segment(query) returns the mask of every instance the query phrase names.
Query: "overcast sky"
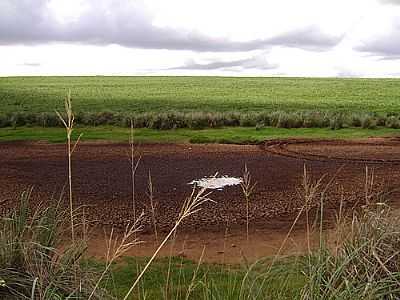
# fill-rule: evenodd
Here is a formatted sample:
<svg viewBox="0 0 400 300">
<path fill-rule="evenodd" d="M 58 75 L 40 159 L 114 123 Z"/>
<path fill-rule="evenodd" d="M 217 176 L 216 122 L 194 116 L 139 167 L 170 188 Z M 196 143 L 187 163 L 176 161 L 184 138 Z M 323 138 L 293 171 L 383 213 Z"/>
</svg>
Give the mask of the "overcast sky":
<svg viewBox="0 0 400 300">
<path fill-rule="evenodd" d="M 337 0 L 333 1 L 307 0 L 298 1 L 294 0 L 130 0 L 0 0 L 0 76 L 23 75 L 215 75 L 238 76 L 329 76 L 352 77 L 400 77 L 400 0 Z"/>
</svg>

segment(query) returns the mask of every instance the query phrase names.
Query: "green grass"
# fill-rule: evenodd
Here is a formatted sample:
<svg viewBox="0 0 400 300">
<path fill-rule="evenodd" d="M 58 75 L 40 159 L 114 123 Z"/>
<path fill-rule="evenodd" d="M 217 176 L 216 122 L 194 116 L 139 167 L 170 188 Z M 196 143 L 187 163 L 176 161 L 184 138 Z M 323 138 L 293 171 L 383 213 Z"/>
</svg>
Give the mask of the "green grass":
<svg viewBox="0 0 400 300">
<path fill-rule="evenodd" d="M 338 130 L 333 130 L 326 128 L 294 128 L 290 129 L 269 127 L 258 130 L 254 128 L 240 127 L 197 130 L 183 129 L 169 130 L 135 129 L 134 134 L 135 141 L 139 143 L 149 143 L 153 142 L 166 143 L 184 143 L 188 142 L 197 143 L 256 143 L 267 139 L 282 138 L 301 138 L 305 137 L 310 138 L 335 138 L 339 139 L 363 138 L 381 136 L 391 136 L 399 134 L 399 129 L 381 128 L 372 129 L 350 128 L 346 128 Z M 15 129 L 9 128 L 0 128 L 0 141 L 34 140 L 42 140 L 54 143 L 65 142 L 65 130 L 62 128 L 20 127 Z M 104 126 L 100 127 L 77 127 L 73 135 L 75 138 L 83 132 L 82 141 L 99 140 L 120 141 L 125 142 L 129 139 L 130 129 L 110 126 Z"/>
<path fill-rule="evenodd" d="M 323 78 L 236 78 L 214 77 L 10 77 L 0 79 L 0 113 L 28 112 L 33 113 L 52 112 L 56 109 L 62 110 L 63 102 L 67 89 L 71 88 L 75 112 L 100 112 L 105 111 L 138 113 L 142 112 L 187 111 L 223 112 L 228 111 L 244 112 L 265 110 L 270 111 L 280 110 L 289 111 L 302 110 L 348 112 L 398 112 L 400 108 L 400 79 L 345 79 Z"/>
<path fill-rule="evenodd" d="M 190 299 L 246 299 L 246 292 L 253 296 L 260 290 L 260 295 L 250 299 L 265 299 L 266 294 L 271 297 L 279 295 L 279 299 L 293 299 L 298 296 L 305 283 L 305 277 L 301 272 L 303 265 L 301 259 L 294 257 L 280 260 L 272 269 L 268 276 L 266 274 L 267 264 L 260 262 L 248 274 L 245 266 L 237 265 L 232 266 L 202 263 L 193 282 L 193 276 L 197 267 L 197 263 L 180 257 L 172 257 L 169 287 L 169 296 L 165 298 L 166 282 L 169 263 L 169 258 L 161 258 L 154 261 L 142 280 L 132 299 L 184 299 L 191 282 L 196 283 L 195 288 L 191 294 Z M 118 299 L 122 299 L 131 286 L 133 280 L 148 259 L 141 257 L 124 257 L 119 262 L 114 264 L 108 277 L 102 285 Z M 103 262 L 91 259 L 88 264 L 100 270 Z M 248 279 L 243 281 L 247 272 Z M 243 297 L 239 297 L 240 292 L 244 293 Z M 141 297 L 137 297 L 140 290 Z M 249 291 L 250 286 L 253 290 Z"/>
</svg>

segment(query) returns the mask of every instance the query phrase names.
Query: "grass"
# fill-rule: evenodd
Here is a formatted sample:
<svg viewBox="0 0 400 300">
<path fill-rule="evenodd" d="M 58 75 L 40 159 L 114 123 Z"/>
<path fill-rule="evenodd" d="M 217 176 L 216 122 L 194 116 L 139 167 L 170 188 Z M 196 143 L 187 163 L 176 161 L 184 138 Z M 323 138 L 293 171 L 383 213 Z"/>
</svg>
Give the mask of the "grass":
<svg viewBox="0 0 400 300">
<path fill-rule="evenodd" d="M 185 112 L 189 111 L 220 112 L 232 111 L 243 112 L 266 110 L 271 111 L 281 110 L 288 111 L 308 110 L 317 111 L 352 112 L 397 112 L 400 108 L 400 81 L 396 79 L 351 79 L 317 78 L 235 78 L 213 77 L 100 77 L 16 77 L 0 78 L 0 93 L 1 113 L 27 112 L 32 113 L 53 113 L 54 109 L 63 110 L 61 100 L 69 87 L 73 92 L 73 99 L 77 115 L 81 112 L 101 112 L 105 111 L 138 113 L 174 111 Z"/>
<path fill-rule="evenodd" d="M 189 287 L 198 266 L 197 262 L 180 257 L 172 257 L 170 262 L 170 258 L 162 258 L 155 260 L 142 279 L 139 289 L 132 295 L 138 297 L 138 291 L 141 291 L 143 299 L 185 299 Z M 240 288 L 243 280 L 247 273 L 245 267 L 238 265 L 232 266 L 202 263 L 199 268 L 196 275 L 196 285 L 189 299 L 239 299 Z M 301 290 L 305 283 L 305 277 L 301 272 L 301 268 L 304 261 L 301 259 L 288 258 L 281 261 L 275 266 L 271 272 L 274 276 L 268 281 L 268 285 L 263 286 L 263 291 L 262 295 L 275 295 L 285 280 L 287 289 L 280 293 L 280 299 L 291 299 L 300 294 Z M 132 278 L 136 278 L 138 274 L 138 270 L 142 269 L 148 260 L 148 258 L 142 257 L 124 257 L 112 266 L 109 276 L 102 286 L 110 291 L 112 295 L 119 299 L 121 299 L 132 285 Z M 259 275 L 258 282 L 265 278 L 262 277 L 265 268 L 265 262 L 260 262 L 249 277 L 254 279 Z M 171 288 L 168 297 L 165 297 L 166 271 L 171 264 Z M 88 263 L 95 268 L 102 269 L 104 264 L 100 261 L 91 259 Z M 259 299 L 263 299 L 260 292 Z"/>
<path fill-rule="evenodd" d="M 228 128 L 196 130 L 184 129 L 168 130 L 138 129 L 134 129 L 134 134 L 135 142 L 140 143 L 185 143 L 189 142 L 196 143 L 256 143 L 267 139 L 282 138 L 325 138 L 342 139 L 361 138 L 398 135 L 399 130 L 388 128 L 362 129 L 363 128 L 345 128 L 338 130 L 333 130 L 326 128 L 295 128 L 289 129 L 268 127 L 257 130 L 254 128 L 240 127 Z M 53 143 L 61 143 L 65 142 L 65 128 L 19 127 L 15 129 L 9 128 L 0 128 L 0 141 L 8 141 L 29 140 L 34 141 L 41 140 Z M 76 140 L 82 132 L 83 134 L 81 140 L 84 141 L 101 140 L 116 141 L 126 141 L 130 134 L 130 128 L 124 128 L 109 126 L 103 126 L 99 127 L 76 127 L 71 137 Z"/>
<path fill-rule="evenodd" d="M 352 216 L 340 224 L 337 229 L 339 240 L 338 247 L 334 250 L 324 245 L 309 255 L 309 262 L 305 274 L 307 278 L 302 294 L 302 299 L 389 299 L 400 299 L 400 271 L 399 264 L 400 258 L 399 253 L 400 237 L 398 229 L 400 224 L 399 215 L 383 202 L 371 203 L 354 212 Z"/>
<path fill-rule="evenodd" d="M 69 219 L 59 200 L 53 199 L 50 205 L 40 205 L 33 210 L 30 206 L 30 200 L 31 190 L 22 193 L 20 203 L 7 215 L 3 215 L 0 220 L 0 299 L 41 299 L 45 300 L 56 299 L 86 299 L 93 289 L 95 279 L 98 275 L 81 264 L 83 256 L 86 251 L 86 243 L 81 239 L 70 244 L 65 244 L 61 252 L 60 245 L 66 233 L 65 228 L 71 228 L 64 226 Z M 104 290 L 96 290 L 93 299 L 104 299 Z"/>
</svg>

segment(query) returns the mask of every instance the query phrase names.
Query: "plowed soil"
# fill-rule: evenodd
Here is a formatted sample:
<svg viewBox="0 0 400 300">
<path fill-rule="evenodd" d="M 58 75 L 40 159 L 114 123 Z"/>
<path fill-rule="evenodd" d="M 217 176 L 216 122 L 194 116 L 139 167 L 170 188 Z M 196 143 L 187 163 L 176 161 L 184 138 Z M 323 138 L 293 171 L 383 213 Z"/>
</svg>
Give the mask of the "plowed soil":
<svg viewBox="0 0 400 300">
<path fill-rule="evenodd" d="M 328 217 L 337 208 L 342 198 L 346 207 L 350 208 L 364 203 L 365 166 L 374 173 L 376 189 L 389 191 L 397 187 L 400 181 L 400 142 L 396 139 L 371 139 L 351 142 L 338 141 L 286 140 L 269 142 L 261 145 L 181 145 L 153 144 L 137 146 L 137 154 L 141 159 L 136 175 L 135 190 L 136 211 L 145 213 L 144 232 L 151 233 L 149 202 L 146 192 L 149 170 L 152 177 L 157 222 L 161 234 L 171 227 L 185 198 L 190 194 L 192 187 L 188 183 L 193 180 L 216 174 L 241 177 L 246 163 L 256 187 L 251 199 L 250 211 L 251 235 L 259 233 L 272 240 L 267 233 L 284 235 L 303 203 L 301 183 L 305 166 L 314 181 L 324 176 L 323 184 L 330 182 L 324 207 Z M 75 205 L 86 205 L 85 211 L 89 219 L 99 225 L 111 225 L 121 228 L 133 220 L 131 173 L 129 157 L 129 146 L 125 144 L 98 142 L 80 144 L 73 155 L 73 188 Z M 58 144 L 13 142 L 0 144 L 0 202 L 3 213 L 17 203 L 18 194 L 30 186 L 34 187 L 32 203 L 58 200 L 67 178 L 66 146 Z M 207 203 L 200 212 L 185 221 L 180 230 L 193 238 L 210 237 L 221 240 L 227 231 L 236 236 L 242 236 L 246 218 L 246 207 L 240 186 L 232 186 L 219 191 L 213 191 L 211 197 L 216 203 Z M 387 196 L 396 205 L 397 192 Z"/>
</svg>

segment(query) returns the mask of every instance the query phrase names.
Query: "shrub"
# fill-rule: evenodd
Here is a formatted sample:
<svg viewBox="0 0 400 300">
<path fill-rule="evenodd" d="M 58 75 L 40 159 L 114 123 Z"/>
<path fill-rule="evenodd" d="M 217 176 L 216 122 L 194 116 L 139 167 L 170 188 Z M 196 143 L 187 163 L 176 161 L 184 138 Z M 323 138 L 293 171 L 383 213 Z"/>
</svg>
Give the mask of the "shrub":
<svg viewBox="0 0 400 300">
<path fill-rule="evenodd" d="M 179 124 L 180 126 L 181 121 L 180 117 L 173 113 L 164 113 L 158 116 L 158 117 L 160 121 L 159 128 L 160 129 L 171 129 L 178 128 Z"/>
<path fill-rule="evenodd" d="M 144 128 L 148 127 L 148 125 L 149 115 L 145 113 L 143 114 L 138 114 L 131 117 L 133 121 L 133 126 L 136 128 Z M 126 122 L 127 127 L 130 127 L 130 118 L 126 119 L 127 123 Z"/>
<path fill-rule="evenodd" d="M 273 112 L 271 112 L 269 116 L 269 123 L 263 123 L 267 126 L 278 127 L 278 124 L 281 117 L 281 113 L 283 112 L 277 111 Z"/>
<path fill-rule="evenodd" d="M 352 127 L 361 127 L 362 122 L 361 118 L 363 118 L 358 114 L 351 114 L 350 118 L 349 123 Z"/>
<path fill-rule="evenodd" d="M 271 123 L 271 113 L 269 112 L 260 112 L 262 113 L 257 113 L 256 119 L 257 123 L 261 123 L 265 125 L 263 126 L 272 126 Z"/>
<path fill-rule="evenodd" d="M 208 120 L 205 113 L 198 112 L 194 112 L 192 113 L 188 113 L 187 116 L 187 120 L 188 128 L 195 129 L 202 129 L 208 127 Z"/>
<path fill-rule="evenodd" d="M 180 112 L 174 112 L 173 115 L 174 120 L 174 124 L 173 128 L 186 128 L 187 126 L 185 114 Z"/>
<path fill-rule="evenodd" d="M 12 127 L 15 128 L 17 127 L 26 125 L 26 118 L 23 113 L 13 113 L 10 118 L 10 122 Z"/>
<path fill-rule="evenodd" d="M 238 112 L 227 112 L 229 113 L 225 113 L 225 118 L 224 125 L 227 126 L 240 126 L 240 120 L 241 114 Z"/>
<path fill-rule="evenodd" d="M 337 116 L 333 116 L 330 121 L 330 127 L 333 131 L 334 130 L 340 129 L 344 127 L 344 121 L 342 116 L 340 115 L 335 115 Z"/>
<path fill-rule="evenodd" d="M 376 121 L 376 125 L 379 126 L 385 126 L 387 117 L 387 115 L 384 115 L 380 114 L 375 117 Z"/>
<path fill-rule="evenodd" d="M 252 113 L 249 113 L 241 115 L 240 120 L 240 126 L 247 127 L 251 127 L 256 126 L 257 122 L 257 118 L 256 114 Z"/>
<path fill-rule="evenodd" d="M 94 117 L 94 122 L 95 126 L 102 125 L 111 125 L 117 123 L 116 118 L 117 120 L 117 116 L 113 114 L 115 113 L 104 111 L 106 112 L 101 112 L 97 113 Z"/>
<path fill-rule="evenodd" d="M 7 127 L 11 126 L 11 122 L 10 115 L 8 114 L 0 114 L 0 128 Z"/>
<path fill-rule="evenodd" d="M 75 118 L 76 123 L 79 124 L 89 126 L 96 126 L 97 122 L 96 121 L 96 116 L 93 114 L 85 112 L 81 112 L 81 113 L 76 114 Z"/>
<path fill-rule="evenodd" d="M 330 123 L 330 117 L 325 114 L 326 113 L 314 112 L 303 112 L 302 117 L 303 122 L 302 127 L 309 128 L 321 128 L 328 127 Z"/>
<path fill-rule="evenodd" d="M 36 124 L 34 125 L 38 125 L 44 127 L 54 127 L 59 126 L 61 125 L 59 120 L 58 118 L 55 114 L 45 113 L 40 113 L 36 118 L 35 122 Z"/>
<path fill-rule="evenodd" d="M 21 113 L 19 117 L 20 119 L 21 125 L 17 125 L 20 126 L 24 126 L 22 125 L 28 126 L 32 126 L 37 125 L 37 115 L 33 113 Z"/>
<path fill-rule="evenodd" d="M 285 128 L 327 128 L 338 129 L 349 126 L 373 129 L 377 126 L 394 126 L 393 129 L 397 126 L 394 121 L 398 116 L 395 114 L 381 115 L 353 113 L 347 113 L 340 114 L 329 112 L 308 111 L 292 112 L 276 111 L 246 112 L 203 112 L 199 111 L 189 112 L 169 111 L 171 112 L 150 112 L 130 114 L 131 113 L 119 113 L 108 111 L 94 113 L 82 112 L 75 114 L 75 122 L 80 125 L 89 126 L 110 125 L 126 127 L 130 127 L 131 119 L 135 128 L 169 129 L 182 128 L 200 129 L 205 128 L 217 128 L 225 126 L 234 126 L 255 127 L 259 122 L 267 126 Z M 62 125 L 54 113 L 38 113 L 40 114 L 16 112 L 18 113 L 0 114 L 0 127 L 38 126 L 47 127 L 54 127 Z"/>
<path fill-rule="evenodd" d="M 372 116 L 368 115 L 363 115 L 361 119 L 361 127 L 365 129 L 372 129 L 376 128 L 377 125 L 376 121 Z"/>
<path fill-rule="evenodd" d="M 276 127 L 281 128 L 298 128 L 302 126 L 303 122 L 300 115 L 296 113 L 292 113 L 280 112 L 278 116 L 278 121 L 277 119 Z"/>
<path fill-rule="evenodd" d="M 394 116 L 391 116 L 386 119 L 385 126 L 389 128 L 393 128 L 397 129 L 400 128 L 400 122 L 399 118 Z"/>
</svg>

